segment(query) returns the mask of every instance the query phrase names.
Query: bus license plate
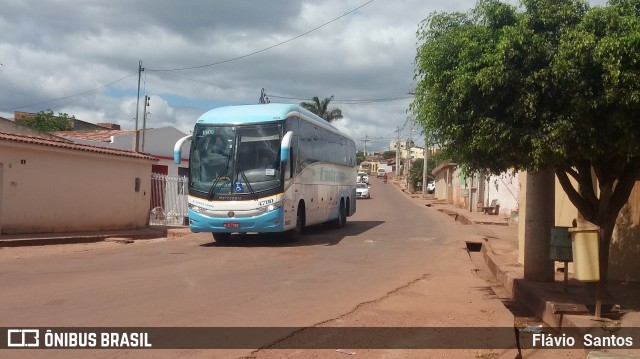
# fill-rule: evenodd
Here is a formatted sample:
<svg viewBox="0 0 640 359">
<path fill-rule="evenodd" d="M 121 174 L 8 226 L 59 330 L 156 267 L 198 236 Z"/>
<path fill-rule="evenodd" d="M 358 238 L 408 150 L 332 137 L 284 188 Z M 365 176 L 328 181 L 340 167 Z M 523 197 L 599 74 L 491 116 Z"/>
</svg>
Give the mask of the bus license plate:
<svg viewBox="0 0 640 359">
<path fill-rule="evenodd" d="M 235 228 L 240 228 L 240 223 L 238 222 L 224 222 L 224 228 L 230 229 Z"/>
</svg>

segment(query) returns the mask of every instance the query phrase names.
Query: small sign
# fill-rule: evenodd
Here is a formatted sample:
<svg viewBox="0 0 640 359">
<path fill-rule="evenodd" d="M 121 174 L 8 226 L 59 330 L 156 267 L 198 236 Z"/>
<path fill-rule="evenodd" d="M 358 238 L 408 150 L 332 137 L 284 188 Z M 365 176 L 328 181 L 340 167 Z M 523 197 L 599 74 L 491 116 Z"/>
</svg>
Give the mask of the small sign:
<svg viewBox="0 0 640 359">
<path fill-rule="evenodd" d="M 568 231 L 569 227 L 551 227 L 550 254 L 550 259 L 556 261 L 569 262 L 573 261 L 571 236 Z"/>
<path fill-rule="evenodd" d="M 461 197 L 468 197 L 469 195 L 469 189 L 461 189 Z"/>
<path fill-rule="evenodd" d="M 274 176 L 275 174 L 275 169 L 266 169 L 266 175 L 270 176 Z"/>
<path fill-rule="evenodd" d="M 234 191 L 237 192 L 243 192 L 243 184 L 239 182 L 235 184 L 235 186 Z"/>
</svg>

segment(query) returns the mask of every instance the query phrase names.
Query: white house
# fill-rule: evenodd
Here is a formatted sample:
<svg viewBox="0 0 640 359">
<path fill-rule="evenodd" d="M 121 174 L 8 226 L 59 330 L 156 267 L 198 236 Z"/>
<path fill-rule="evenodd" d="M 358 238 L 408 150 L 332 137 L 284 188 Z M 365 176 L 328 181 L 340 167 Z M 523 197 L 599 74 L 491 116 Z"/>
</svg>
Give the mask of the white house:
<svg viewBox="0 0 640 359">
<path fill-rule="evenodd" d="M 153 166 L 152 172 L 172 176 L 186 176 L 188 164 L 189 151 L 183 151 L 183 161 L 179 166 L 173 162 L 173 148 L 178 139 L 186 136 L 186 134 L 172 126 L 155 128 L 144 131 L 140 130 L 138 139 L 140 152 L 145 153 L 159 160 L 157 164 Z M 114 129 L 75 131 L 63 131 L 53 132 L 54 135 L 70 140 L 77 143 L 81 143 L 112 148 L 131 150 L 135 148 L 135 130 L 120 130 L 118 126 L 114 126 Z"/>
<path fill-rule="evenodd" d="M 0 233 L 15 234 L 28 233 L 90 231 L 145 228 L 148 222 L 149 203 L 152 190 L 149 172 L 157 160 L 148 155 L 131 151 L 74 143 L 45 134 L 36 137 L 37 133 L 21 134 L 0 132 Z"/>
</svg>

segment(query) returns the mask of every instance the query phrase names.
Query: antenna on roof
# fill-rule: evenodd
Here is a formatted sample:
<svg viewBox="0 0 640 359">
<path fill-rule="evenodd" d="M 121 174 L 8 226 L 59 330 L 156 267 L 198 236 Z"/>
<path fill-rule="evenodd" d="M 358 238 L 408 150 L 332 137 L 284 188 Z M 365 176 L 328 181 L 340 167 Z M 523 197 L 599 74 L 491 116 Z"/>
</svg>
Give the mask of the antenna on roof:
<svg viewBox="0 0 640 359">
<path fill-rule="evenodd" d="M 263 88 L 261 90 L 261 95 L 259 99 L 259 103 L 261 104 L 265 104 L 270 103 L 270 101 L 266 94 L 266 90 Z"/>
</svg>

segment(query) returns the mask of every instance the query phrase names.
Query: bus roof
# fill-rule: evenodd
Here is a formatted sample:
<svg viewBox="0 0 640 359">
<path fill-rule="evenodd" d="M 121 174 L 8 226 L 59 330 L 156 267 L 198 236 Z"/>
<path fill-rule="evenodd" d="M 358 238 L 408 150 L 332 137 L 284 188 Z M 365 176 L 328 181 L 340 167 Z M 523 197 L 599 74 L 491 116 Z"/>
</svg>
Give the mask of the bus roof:
<svg viewBox="0 0 640 359">
<path fill-rule="evenodd" d="M 350 138 L 349 136 L 341 132 L 328 122 L 311 112 L 297 105 L 291 104 L 273 103 L 267 104 L 243 105 L 221 107 L 213 109 L 204 113 L 197 119 L 196 123 L 205 124 L 234 124 L 236 125 L 248 123 L 255 123 L 276 121 L 285 119 L 292 113 L 298 113 L 302 115 L 307 119 L 334 132 L 338 132 L 345 137 Z"/>
</svg>

